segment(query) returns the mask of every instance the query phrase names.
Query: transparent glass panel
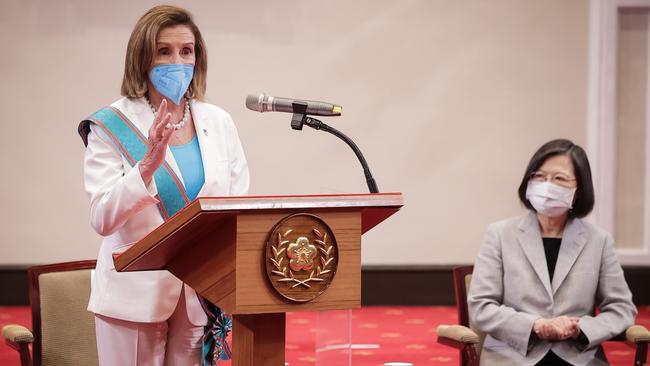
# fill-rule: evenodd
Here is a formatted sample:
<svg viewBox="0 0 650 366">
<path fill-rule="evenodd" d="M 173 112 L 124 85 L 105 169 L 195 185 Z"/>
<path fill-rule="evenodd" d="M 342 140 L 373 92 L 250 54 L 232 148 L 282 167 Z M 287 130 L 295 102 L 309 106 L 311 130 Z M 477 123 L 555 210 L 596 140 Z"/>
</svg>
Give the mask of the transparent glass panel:
<svg viewBox="0 0 650 366">
<path fill-rule="evenodd" d="M 335 310 L 331 311 L 322 311 L 317 313 L 316 330 L 315 357 L 315 366 L 348 365 L 352 365 L 352 356 L 351 352 L 352 346 L 352 310 Z"/>
<path fill-rule="evenodd" d="M 285 365 L 292 366 L 310 366 L 314 365 L 315 359 L 314 345 L 316 340 L 317 324 L 317 312 L 287 312 L 285 355 Z"/>
</svg>

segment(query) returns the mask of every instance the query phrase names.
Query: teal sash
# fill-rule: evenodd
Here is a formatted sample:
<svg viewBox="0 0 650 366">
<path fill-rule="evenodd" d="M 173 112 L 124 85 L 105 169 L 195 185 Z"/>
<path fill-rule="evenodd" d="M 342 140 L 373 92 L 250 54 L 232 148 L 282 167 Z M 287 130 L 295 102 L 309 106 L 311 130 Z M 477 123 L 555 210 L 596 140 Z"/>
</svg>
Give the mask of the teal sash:
<svg viewBox="0 0 650 366">
<path fill-rule="evenodd" d="M 87 145 L 87 137 L 90 132 L 90 124 L 93 123 L 103 129 L 132 167 L 144 157 L 147 147 L 146 143 L 147 139 L 129 119 L 120 111 L 113 107 L 105 107 L 79 123 L 78 131 L 85 145 Z M 161 167 L 156 170 L 153 176 L 157 189 L 159 202 L 158 207 L 165 221 L 180 210 L 190 202 L 185 191 L 183 184 L 166 161 Z"/>
</svg>

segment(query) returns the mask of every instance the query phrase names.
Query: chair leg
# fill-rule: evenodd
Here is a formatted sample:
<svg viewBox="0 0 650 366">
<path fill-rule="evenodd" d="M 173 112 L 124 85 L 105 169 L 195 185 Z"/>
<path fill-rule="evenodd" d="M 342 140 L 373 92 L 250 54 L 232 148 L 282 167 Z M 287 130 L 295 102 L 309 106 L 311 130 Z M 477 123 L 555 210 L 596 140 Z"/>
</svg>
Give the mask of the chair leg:
<svg viewBox="0 0 650 366">
<path fill-rule="evenodd" d="M 464 366 L 479 366 L 479 360 L 474 344 L 468 344 L 470 345 L 465 345 L 461 355 L 461 365 Z"/>
<path fill-rule="evenodd" d="M 635 366 L 646 366 L 648 349 L 648 343 L 637 343 L 637 347 L 635 355 Z"/>
<path fill-rule="evenodd" d="M 32 362 L 29 349 L 29 343 L 28 343 L 23 342 L 19 343 L 19 351 L 18 349 L 20 356 L 21 366 L 32 366 Z"/>
</svg>

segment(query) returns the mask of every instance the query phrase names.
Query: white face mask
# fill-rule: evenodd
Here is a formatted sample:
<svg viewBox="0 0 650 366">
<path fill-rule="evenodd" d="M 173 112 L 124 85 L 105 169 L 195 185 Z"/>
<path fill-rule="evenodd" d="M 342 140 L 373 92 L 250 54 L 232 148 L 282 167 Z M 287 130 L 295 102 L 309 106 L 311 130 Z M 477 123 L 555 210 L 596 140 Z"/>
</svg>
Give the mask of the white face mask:
<svg viewBox="0 0 650 366">
<path fill-rule="evenodd" d="M 526 193 L 526 197 L 531 204 L 539 214 L 550 217 L 557 217 L 562 215 L 572 208 L 573 200 L 576 188 L 567 188 L 548 182 L 537 182 L 532 180 L 528 182 Z"/>
</svg>

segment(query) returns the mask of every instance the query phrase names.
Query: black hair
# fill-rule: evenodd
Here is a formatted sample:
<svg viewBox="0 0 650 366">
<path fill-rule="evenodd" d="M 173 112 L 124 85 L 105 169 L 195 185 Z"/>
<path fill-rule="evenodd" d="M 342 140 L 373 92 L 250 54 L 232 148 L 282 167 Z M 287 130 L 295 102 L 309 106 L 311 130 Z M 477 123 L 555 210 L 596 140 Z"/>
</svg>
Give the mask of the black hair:
<svg viewBox="0 0 650 366">
<path fill-rule="evenodd" d="M 548 158 L 559 155 L 565 155 L 569 157 L 573 163 L 577 186 L 573 207 L 569 212 L 569 217 L 576 217 L 581 218 L 586 216 L 592 211 L 595 201 L 591 170 L 587 156 L 583 148 L 566 139 L 556 139 L 546 143 L 539 148 L 532 157 L 527 167 L 518 190 L 519 200 L 529 209 L 534 210 L 531 204 L 526 197 L 526 193 L 528 182 L 532 173 L 536 172 L 544 163 Z"/>
</svg>

